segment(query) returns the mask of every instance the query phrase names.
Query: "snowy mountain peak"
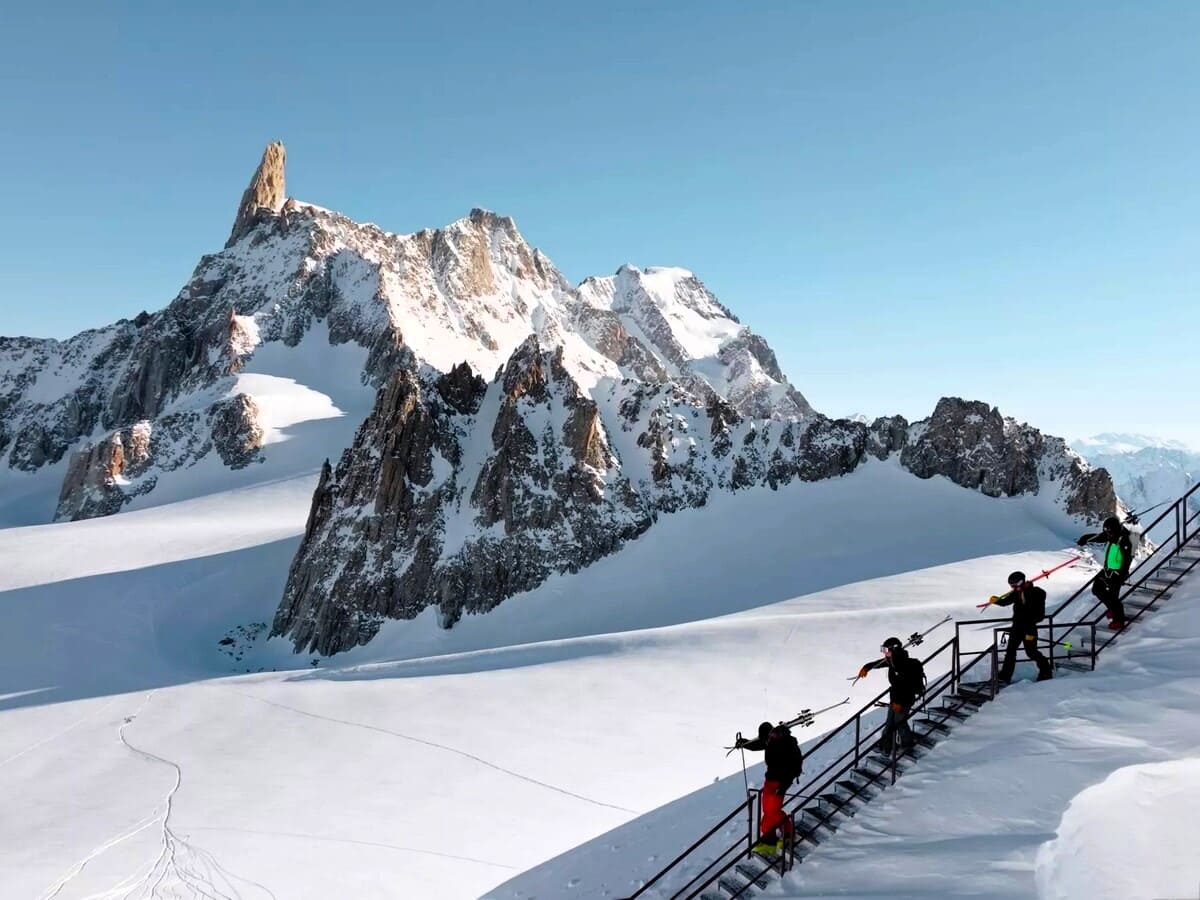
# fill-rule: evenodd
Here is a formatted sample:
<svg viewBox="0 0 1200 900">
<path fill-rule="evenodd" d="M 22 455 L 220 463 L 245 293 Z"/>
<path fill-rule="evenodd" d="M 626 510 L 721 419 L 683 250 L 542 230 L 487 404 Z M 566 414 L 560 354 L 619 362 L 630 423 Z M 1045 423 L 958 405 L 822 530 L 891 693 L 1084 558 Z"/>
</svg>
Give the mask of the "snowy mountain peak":
<svg viewBox="0 0 1200 900">
<path fill-rule="evenodd" d="M 66 519 L 113 513 L 172 484 L 183 490 L 180 473 L 212 457 L 240 467 L 278 457 L 284 437 L 276 422 L 298 425 L 297 415 L 332 415 L 369 406 L 371 393 L 400 369 L 449 372 L 462 362 L 484 377 L 496 372 L 531 335 L 556 352 L 562 368 L 586 394 L 623 381 L 657 385 L 672 383 L 703 406 L 717 400 L 755 418 L 808 417 L 814 411 L 784 377 L 767 342 L 742 325 L 689 270 L 624 266 L 615 275 L 572 286 L 547 257 L 527 242 L 512 218 L 480 208 L 442 228 L 401 235 L 285 195 L 285 149 L 276 142 L 268 145 L 242 197 L 229 241 L 221 251 L 202 257 L 189 281 L 167 308 L 63 341 L 0 339 L 0 450 L 10 468 L 30 473 L 54 466 L 61 488 L 44 505 Z M 332 372 L 316 364 L 334 347 L 356 348 L 354 370 Z M 279 412 L 281 390 L 305 410 Z M 315 459 L 339 453 L 340 445 L 313 449 Z"/>
</svg>

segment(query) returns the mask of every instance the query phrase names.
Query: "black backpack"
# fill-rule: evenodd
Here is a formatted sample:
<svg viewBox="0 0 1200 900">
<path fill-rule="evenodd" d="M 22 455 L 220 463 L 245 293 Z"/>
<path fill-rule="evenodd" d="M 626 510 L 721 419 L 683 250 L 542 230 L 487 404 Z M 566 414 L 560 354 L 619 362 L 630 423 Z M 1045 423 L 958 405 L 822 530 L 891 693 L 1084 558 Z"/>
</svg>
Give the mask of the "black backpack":
<svg viewBox="0 0 1200 900">
<path fill-rule="evenodd" d="M 915 696 L 920 696 L 924 694 L 926 683 L 926 678 L 923 665 L 921 661 L 915 657 L 909 657 L 906 669 L 906 679 L 910 688 Z"/>
<path fill-rule="evenodd" d="M 1045 592 L 1039 589 L 1031 594 L 1033 595 L 1025 599 L 1024 603 L 1028 620 L 1033 623 L 1037 623 L 1045 618 L 1045 611 L 1046 597 Z"/>
<path fill-rule="evenodd" d="M 781 724 L 774 728 L 770 737 L 770 743 L 774 745 L 772 755 L 777 764 L 785 771 L 778 773 L 788 780 L 793 780 L 801 774 L 803 765 L 803 754 L 796 739 L 787 726 Z"/>
</svg>

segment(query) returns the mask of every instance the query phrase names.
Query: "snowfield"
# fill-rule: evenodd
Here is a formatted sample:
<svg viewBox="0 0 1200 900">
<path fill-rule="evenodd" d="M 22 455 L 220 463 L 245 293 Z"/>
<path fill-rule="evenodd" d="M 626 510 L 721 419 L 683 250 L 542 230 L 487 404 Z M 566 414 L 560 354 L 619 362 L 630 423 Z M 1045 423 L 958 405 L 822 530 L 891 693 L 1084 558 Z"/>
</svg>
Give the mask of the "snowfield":
<svg viewBox="0 0 1200 900">
<path fill-rule="evenodd" d="M 303 526 L 315 475 L 303 474 L 91 521 L 0 530 L 0 625 L 13 639 L 0 659 L 0 809 L 0 898 L 173 898 L 616 897 L 691 841 L 706 816 L 734 805 L 743 790 L 740 765 L 722 749 L 737 731 L 851 696 L 860 706 L 883 686 L 877 678 L 848 689 L 846 680 L 889 634 L 907 635 L 949 614 L 967 617 L 1018 566 L 1033 572 L 1062 560 L 1077 527 L 1039 497 L 992 500 L 938 478 L 921 482 L 892 463 L 870 463 L 843 479 L 718 496 L 707 508 L 672 514 L 620 553 L 444 631 L 428 616 L 388 624 L 372 644 L 330 659 L 293 655 L 287 643 L 264 639 Z M 887 802 L 863 813 L 788 882 L 795 896 L 1033 895 L 1037 881 L 1051 897 L 1071 880 L 1094 798 L 1070 801 L 1120 768 L 1193 756 L 1198 743 L 1196 665 L 1200 616 L 1182 597 L 1105 658 L 1097 675 L 1015 688 L 936 750 Z M 1056 574 L 1047 586 L 1054 600 L 1087 577 L 1083 567 Z M 802 735 L 807 739 L 838 723 L 838 710 Z M 1057 850 L 1037 856 L 1066 814 Z"/>
</svg>

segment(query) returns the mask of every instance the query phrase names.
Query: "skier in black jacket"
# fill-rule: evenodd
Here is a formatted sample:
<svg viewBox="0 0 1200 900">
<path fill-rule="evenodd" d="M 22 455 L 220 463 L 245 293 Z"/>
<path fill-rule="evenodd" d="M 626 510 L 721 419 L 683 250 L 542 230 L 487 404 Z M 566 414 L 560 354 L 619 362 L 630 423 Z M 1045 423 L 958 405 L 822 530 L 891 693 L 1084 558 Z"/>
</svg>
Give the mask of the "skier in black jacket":
<svg viewBox="0 0 1200 900">
<path fill-rule="evenodd" d="M 990 602 L 997 605 L 1013 607 L 1012 625 L 1009 630 L 1005 655 L 999 674 L 999 681 L 1004 684 L 1010 684 L 1014 672 L 1018 644 L 1023 644 L 1026 656 L 1037 664 L 1039 674 L 1037 680 L 1044 681 L 1053 677 L 1053 668 L 1048 660 L 1037 648 L 1037 625 L 1045 615 L 1046 592 L 1040 587 L 1027 583 L 1023 572 L 1017 571 L 1010 574 L 1008 580 L 1010 590 L 1006 595 L 990 597 Z"/>
<path fill-rule="evenodd" d="M 784 798 L 788 789 L 802 771 L 803 755 L 795 738 L 788 727 L 782 724 L 773 727 L 768 721 L 759 725 L 758 739 L 750 740 L 739 737 L 735 743 L 735 747 L 765 752 L 766 771 L 761 796 L 760 827 L 760 841 L 751 849 L 758 854 L 773 854 L 782 852 L 784 838 L 790 839 L 794 829 L 791 817 L 783 811 Z"/>
<path fill-rule="evenodd" d="M 866 663 L 859 669 L 858 678 L 865 678 L 872 669 L 887 668 L 890 686 L 888 715 L 878 748 L 886 754 L 891 754 L 895 736 L 899 735 L 901 748 L 906 751 L 913 747 L 914 739 L 908 724 L 908 716 L 915 701 L 924 691 L 924 670 L 920 661 L 910 657 L 900 640 L 891 636 L 881 646 L 883 658 Z"/>
<path fill-rule="evenodd" d="M 1131 534 L 1114 515 L 1105 520 L 1101 533 L 1082 535 L 1076 543 L 1080 546 L 1095 543 L 1106 543 L 1103 568 L 1093 581 L 1092 592 L 1106 607 L 1111 629 L 1118 630 L 1126 625 L 1126 616 L 1120 596 L 1121 589 L 1128 576 L 1133 557 Z"/>
</svg>

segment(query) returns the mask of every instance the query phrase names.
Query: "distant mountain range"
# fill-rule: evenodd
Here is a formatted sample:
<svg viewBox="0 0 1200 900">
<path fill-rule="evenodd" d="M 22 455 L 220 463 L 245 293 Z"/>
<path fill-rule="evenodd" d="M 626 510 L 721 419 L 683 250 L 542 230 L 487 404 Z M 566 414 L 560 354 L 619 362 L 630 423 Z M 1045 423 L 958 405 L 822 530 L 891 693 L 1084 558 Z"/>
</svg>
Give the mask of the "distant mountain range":
<svg viewBox="0 0 1200 900">
<path fill-rule="evenodd" d="M 1117 433 L 1103 433 L 1074 441 L 1071 446 L 1093 465 L 1107 469 L 1111 475 L 1118 494 L 1131 509 L 1138 510 L 1179 497 L 1200 480 L 1200 454 L 1181 442 L 1161 439 L 1139 434 Z M 1200 496 L 1194 496 L 1190 504 L 1193 510 L 1200 510 Z"/>
</svg>

